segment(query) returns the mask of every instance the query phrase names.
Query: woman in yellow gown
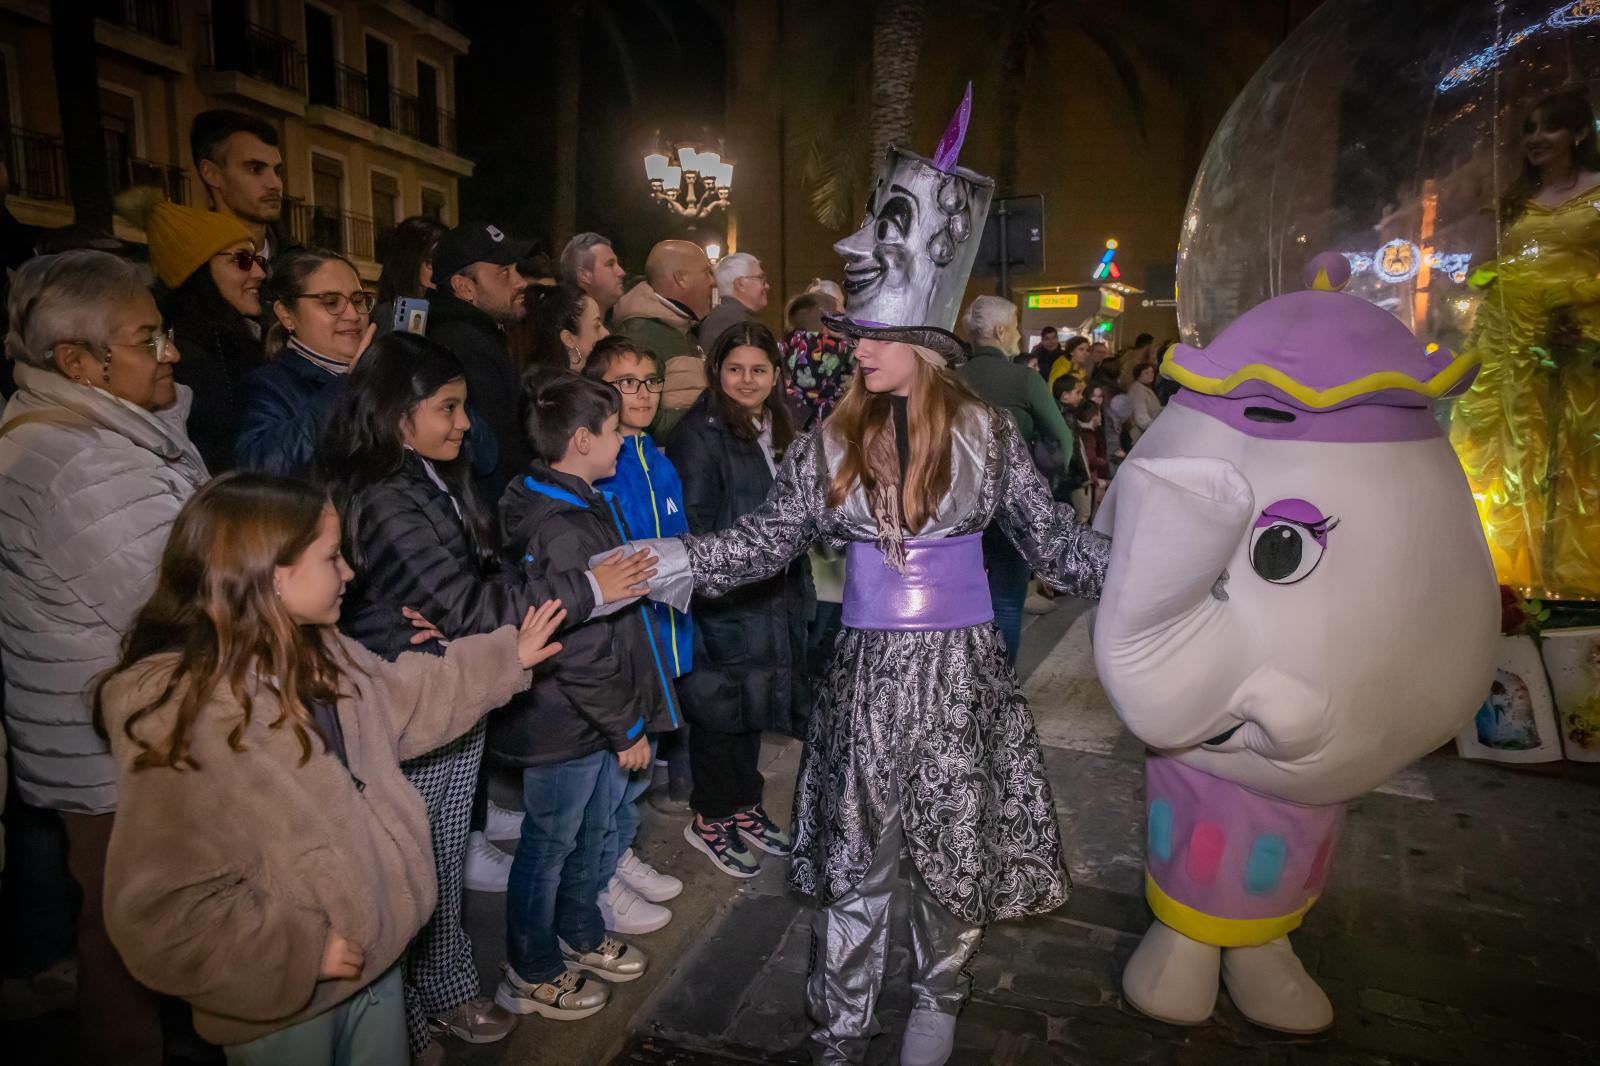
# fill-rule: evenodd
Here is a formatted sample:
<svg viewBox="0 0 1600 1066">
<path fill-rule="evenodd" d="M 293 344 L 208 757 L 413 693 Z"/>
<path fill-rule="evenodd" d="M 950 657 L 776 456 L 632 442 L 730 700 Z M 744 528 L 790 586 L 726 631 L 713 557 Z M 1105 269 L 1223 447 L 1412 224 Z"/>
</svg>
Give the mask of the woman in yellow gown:
<svg viewBox="0 0 1600 1066">
<path fill-rule="evenodd" d="M 1600 600 L 1600 155 L 1593 112 L 1584 96 L 1569 92 L 1546 97 L 1533 109 L 1524 126 L 1525 162 L 1521 178 L 1502 201 L 1499 259 L 1474 271 L 1474 281 L 1489 280 L 1465 345 L 1481 355 L 1481 369 L 1472 389 L 1457 402 L 1450 436 L 1473 487 L 1500 581 L 1536 597 Z"/>
</svg>

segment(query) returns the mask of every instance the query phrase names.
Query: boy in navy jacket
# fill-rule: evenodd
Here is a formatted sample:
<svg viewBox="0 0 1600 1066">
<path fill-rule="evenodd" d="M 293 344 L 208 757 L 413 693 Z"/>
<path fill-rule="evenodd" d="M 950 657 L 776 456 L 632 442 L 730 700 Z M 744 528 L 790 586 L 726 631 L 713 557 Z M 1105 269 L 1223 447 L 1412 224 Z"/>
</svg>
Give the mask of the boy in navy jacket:
<svg viewBox="0 0 1600 1066">
<path fill-rule="evenodd" d="M 613 982 L 641 977 L 647 962 L 639 950 L 607 934 L 598 906 L 601 849 L 631 772 L 648 768 L 651 757 L 647 733 L 675 729 L 679 719 L 674 690 L 646 607 L 634 600 L 573 628 L 563 636 L 564 655 L 536 680 L 533 690 L 496 714 L 489 725 L 488 748 L 499 760 L 522 767 L 525 818 L 507 889 L 508 970 L 495 999 L 508 1010 L 566 1020 L 587 1017 L 607 1004 L 609 988 L 582 976 L 581 970 Z M 501 517 L 506 546 L 532 570 L 558 572 L 620 547 L 630 538 L 618 507 L 592 483 L 613 473 L 621 444 L 618 392 L 609 386 L 563 371 L 532 372 L 523 383 L 528 436 L 538 459 L 501 497 Z"/>
</svg>

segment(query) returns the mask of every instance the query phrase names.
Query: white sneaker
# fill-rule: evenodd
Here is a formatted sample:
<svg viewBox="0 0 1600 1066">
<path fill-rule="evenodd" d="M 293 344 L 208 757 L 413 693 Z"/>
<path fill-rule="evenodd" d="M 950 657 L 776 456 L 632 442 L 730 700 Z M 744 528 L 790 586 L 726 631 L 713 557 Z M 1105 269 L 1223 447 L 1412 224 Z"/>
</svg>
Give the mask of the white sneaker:
<svg viewBox="0 0 1600 1066">
<path fill-rule="evenodd" d="M 495 841 L 515 840 L 520 838 L 524 812 L 501 807 L 490 800 L 487 807 L 486 827 L 484 834 L 488 840 Z"/>
<path fill-rule="evenodd" d="M 614 875 L 597 900 L 606 929 L 616 933 L 631 934 L 643 934 L 658 930 L 670 922 L 673 914 L 669 909 L 646 900 L 633 891 L 618 875 Z"/>
<path fill-rule="evenodd" d="M 900 1066 L 944 1066 L 952 1052 L 957 1018 L 955 1014 L 930 1011 L 919 1008 L 911 1012 L 901 1047 Z"/>
<path fill-rule="evenodd" d="M 663 903 L 677 897 L 683 890 L 683 883 L 675 877 L 660 872 L 639 858 L 631 847 L 619 858 L 616 873 L 635 894 L 652 903 Z"/>
<path fill-rule="evenodd" d="M 464 866 L 464 884 L 467 889 L 481 892 L 506 893 L 513 857 L 491 843 L 482 832 L 471 832 L 469 836 Z"/>
</svg>

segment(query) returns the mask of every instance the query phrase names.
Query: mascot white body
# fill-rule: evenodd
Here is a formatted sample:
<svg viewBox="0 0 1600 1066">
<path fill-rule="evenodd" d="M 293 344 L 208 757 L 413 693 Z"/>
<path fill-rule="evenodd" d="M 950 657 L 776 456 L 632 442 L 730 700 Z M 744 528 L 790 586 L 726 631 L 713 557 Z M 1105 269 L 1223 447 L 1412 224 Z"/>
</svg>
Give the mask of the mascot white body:
<svg viewBox="0 0 1600 1066">
<path fill-rule="evenodd" d="M 1476 367 L 1443 351 L 1428 353 L 1390 313 L 1337 291 L 1306 291 L 1278 297 L 1246 313 L 1205 349 L 1175 346 L 1163 370 L 1185 387 L 1140 440 L 1115 480 L 1096 525 L 1114 536 L 1112 560 L 1093 632 L 1099 678 L 1125 725 L 1147 745 L 1147 896 L 1156 917 L 1122 979 L 1128 1000 L 1147 1014 L 1181 1024 L 1197 1024 L 1213 1013 L 1220 975 L 1240 1011 L 1259 1024 L 1290 1032 L 1315 1032 L 1332 1024 L 1332 1008 L 1286 940 L 1323 889 L 1342 823 L 1343 805 L 1450 738 L 1478 708 L 1490 686 L 1499 608 L 1489 556 L 1462 469 L 1429 411 L 1430 400 L 1465 389 Z"/>
</svg>

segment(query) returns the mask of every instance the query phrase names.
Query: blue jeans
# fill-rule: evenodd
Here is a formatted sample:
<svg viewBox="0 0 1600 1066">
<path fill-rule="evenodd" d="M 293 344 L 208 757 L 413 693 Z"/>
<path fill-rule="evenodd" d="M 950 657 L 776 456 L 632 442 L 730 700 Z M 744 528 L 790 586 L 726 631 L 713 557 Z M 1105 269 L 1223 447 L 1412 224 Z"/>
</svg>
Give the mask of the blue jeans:
<svg viewBox="0 0 1600 1066">
<path fill-rule="evenodd" d="M 597 902 L 601 851 L 605 834 L 615 814 L 624 780 L 614 753 L 601 750 L 584 757 L 550 765 L 523 769 L 524 821 L 507 888 L 507 954 L 509 964 L 524 981 L 536 983 L 552 980 L 566 969 L 557 940 L 558 936 L 577 952 L 597 949 L 605 933 Z"/>
<path fill-rule="evenodd" d="M 982 544 L 996 625 L 1005 644 L 1008 664 L 1015 665 L 1019 651 L 1023 610 L 1031 574 L 1031 568 L 996 523 L 992 523 L 983 533 Z"/>
<path fill-rule="evenodd" d="M 651 760 L 644 770 L 629 772 L 616 765 L 616 773 L 622 777 L 620 800 L 602 843 L 599 870 L 599 886 L 603 890 L 615 873 L 621 855 L 631 848 L 643 819 L 636 804 L 648 789 L 653 779 L 654 761 L 658 746 L 657 734 L 649 734 Z"/>
<path fill-rule="evenodd" d="M 387 1066 L 409 1061 L 400 967 L 396 965 L 345 1001 L 316 1016 L 241 1045 L 225 1048 L 228 1066 Z"/>
</svg>

